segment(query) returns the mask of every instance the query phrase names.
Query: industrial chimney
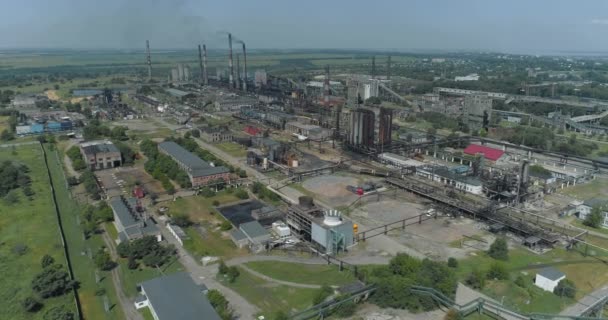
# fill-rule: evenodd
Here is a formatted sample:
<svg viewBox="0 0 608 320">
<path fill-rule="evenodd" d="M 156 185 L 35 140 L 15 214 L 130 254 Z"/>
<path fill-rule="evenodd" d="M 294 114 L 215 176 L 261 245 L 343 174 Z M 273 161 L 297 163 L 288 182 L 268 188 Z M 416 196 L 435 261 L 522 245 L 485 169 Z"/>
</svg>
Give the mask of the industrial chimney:
<svg viewBox="0 0 608 320">
<path fill-rule="evenodd" d="M 152 72 L 151 59 L 150 53 L 149 40 L 146 40 L 146 51 L 147 57 L 148 75 L 148 81 L 150 81 L 152 76 Z"/>
<path fill-rule="evenodd" d="M 232 45 L 232 37 L 231 33 L 228 34 L 229 46 L 229 66 L 230 70 L 229 79 L 229 87 L 232 88 L 234 87 L 234 71 L 233 64 Z"/>
<path fill-rule="evenodd" d="M 324 103 L 326 107 L 329 107 L 330 93 L 330 89 L 329 70 L 329 65 L 326 65 L 325 70 L 324 89 Z"/>
<path fill-rule="evenodd" d="M 243 89 L 246 93 L 247 89 L 247 63 L 246 46 L 244 42 L 242 42 L 243 57 L 244 61 L 243 76 Z"/>
<path fill-rule="evenodd" d="M 391 56 L 389 55 L 387 59 L 387 80 L 390 80 L 391 72 Z"/>
<path fill-rule="evenodd" d="M 240 58 L 238 52 L 236 55 L 236 71 L 235 84 L 235 88 L 240 89 L 240 81 L 241 77 L 240 70 Z"/>
<path fill-rule="evenodd" d="M 200 83 L 203 83 L 204 79 L 204 71 L 202 59 L 202 51 L 200 43 L 198 46 L 198 53 L 200 72 L 199 79 Z"/>
<path fill-rule="evenodd" d="M 374 79 L 375 79 L 375 56 L 372 56 L 371 74 L 371 78 Z"/>
<path fill-rule="evenodd" d="M 203 73 L 204 85 L 208 85 L 208 75 L 207 58 L 207 51 L 206 46 L 207 45 L 203 44 Z"/>
</svg>

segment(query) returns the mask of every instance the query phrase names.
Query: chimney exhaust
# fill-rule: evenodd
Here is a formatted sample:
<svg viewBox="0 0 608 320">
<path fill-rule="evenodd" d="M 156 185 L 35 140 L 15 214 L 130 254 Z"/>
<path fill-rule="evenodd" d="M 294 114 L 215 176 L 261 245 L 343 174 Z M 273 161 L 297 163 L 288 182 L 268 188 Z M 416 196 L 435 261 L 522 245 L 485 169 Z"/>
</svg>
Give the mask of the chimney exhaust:
<svg viewBox="0 0 608 320">
<path fill-rule="evenodd" d="M 229 79 L 229 86 L 230 88 L 234 88 L 234 73 L 233 62 L 232 43 L 232 37 L 231 33 L 228 33 L 229 49 L 229 66 L 230 70 Z"/>
<path fill-rule="evenodd" d="M 243 76 L 243 89 L 246 93 L 247 91 L 247 63 L 246 46 L 244 42 L 242 42 L 243 57 L 244 61 Z"/>
<path fill-rule="evenodd" d="M 208 85 L 208 75 L 207 58 L 207 51 L 206 46 L 207 45 L 203 44 L 203 73 L 204 85 Z"/>
<path fill-rule="evenodd" d="M 148 75 L 148 81 L 150 81 L 152 76 L 152 71 L 151 58 L 150 53 L 149 40 L 146 40 L 146 51 L 147 57 Z"/>
</svg>

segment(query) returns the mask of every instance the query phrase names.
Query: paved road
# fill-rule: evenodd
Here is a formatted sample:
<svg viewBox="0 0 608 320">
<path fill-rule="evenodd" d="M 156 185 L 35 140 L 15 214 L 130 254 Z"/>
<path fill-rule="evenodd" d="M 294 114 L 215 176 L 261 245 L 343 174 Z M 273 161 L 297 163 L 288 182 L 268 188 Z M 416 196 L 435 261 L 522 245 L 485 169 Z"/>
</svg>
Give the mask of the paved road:
<svg viewBox="0 0 608 320">
<path fill-rule="evenodd" d="M 159 224 L 162 235 L 169 243 L 174 244 L 178 252 L 179 260 L 189 273 L 195 282 L 199 284 L 203 284 L 210 289 L 215 289 L 221 292 L 226 298 L 235 312 L 238 319 L 254 319 L 254 315 L 259 312 L 258 308 L 250 303 L 231 289 L 224 286 L 214 278 L 217 274 L 217 264 L 204 267 L 197 262 L 177 241 L 164 225 Z"/>
<path fill-rule="evenodd" d="M 586 311 L 589 307 L 595 303 L 608 297 L 608 285 L 598 289 L 580 299 L 577 303 L 568 307 L 560 313 L 560 315 L 567 316 L 581 316 L 582 313 Z"/>
<path fill-rule="evenodd" d="M 115 267 L 111 272 L 112 281 L 116 291 L 119 302 L 125 315 L 126 319 L 133 320 L 144 320 L 143 316 L 136 309 L 133 302 L 129 299 L 128 299 L 123 290 L 122 281 L 119 272 L 119 268 Z M 111 257 L 115 262 L 118 258 L 118 255 L 117 255 L 114 241 L 112 240 L 104 227 L 104 231 L 102 235 L 104 241 L 106 245 L 110 252 Z"/>
</svg>

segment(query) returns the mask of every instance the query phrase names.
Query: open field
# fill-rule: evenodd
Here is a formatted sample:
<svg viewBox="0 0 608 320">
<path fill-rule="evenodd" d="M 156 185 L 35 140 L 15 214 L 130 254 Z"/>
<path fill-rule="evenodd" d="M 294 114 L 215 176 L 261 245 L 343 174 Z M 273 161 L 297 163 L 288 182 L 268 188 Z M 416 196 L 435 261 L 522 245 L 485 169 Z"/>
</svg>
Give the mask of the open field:
<svg viewBox="0 0 608 320">
<path fill-rule="evenodd" d="M 575 198 L 580 200 L 584 200 L 589 199 L 595 197 L 604 197 L 608 196 L 608 179 L 602 178 L 598 178 L 594 180 L 587 183 L 577 185 L 573 187 L 562 189 L 559 192 L 563 194 L 568 195 Z"/>
<path fill-rule="evenodd" d="M 573 303 L 572 299 L 562 298 L 534 286 L 533 279 L 538 270 L 547 266 L 552 266 L 566 274 L 566 278 L 572 280 L 577 288 L 576 300 L 608 283 L 608 267 L 602 261 L 589 257 L 585 257 L 576 251 L 567 251 L 561 248 L 555 249 L 542 255 L 538 255 L 525 249 L 517 248 L 509 251 L 509 259 L 505 264 L 513 281 L 520 274 L 524 276 L 527 284 L 525 289 L 518 287 L 512 281 L 504 280 L 487 282 L 482 292 L 499 301 L 504 298 L 505 305 L 517 311 L 526 312 L 554 313 Z M 463 280 L 476 268 L 480 270 L 488 270 L 491 264 L 495 261 L 482 252 L 477 252 L 475 256 L 459 261 L 457 272 L 459 279 Z"/>
<path fill-rule="evenodd" d="M 347 270 L 340 272 L 337 266 L 333 265 L 322 265 L 304 264 L 273 261 L 255 261 L 246 263 L 246 266 L 253 270 L 268 276 L 274 279 L 304 284 L 331 285 L 343 285 L 352 282 L 356 280 L 352 272 Z"/>
<path fill-rule="evenodd" d="M 192 254 L 197 261 L 200 262 L 202 257 L 209 256 L 220 257 L 226 259 L 247 254 L 247 249 L 238 249 L 234 244 L 227 233 L 220 232 L 215 225 L 205 224 L 200 227 L 189 227 L 184 230 L 188 235 L 190 239 L 184 240 L 184 247 L 188 252 Z M 202 228 L 206 231 L 203 232 L 198 228 Z"/>
<path fill-rule="evenodd" d="M 11 160 L 26 164 L 30 170 L 29 176 L 32 180 L 32 189 L 36 194 L 32 201 L 28 200 L 19 190 L 19 203 L 10 205 L 0 200 L 0 269 L 2 276 L 0 283 L 0 318 L 20 320 L 31 319 L 42 319 L 45 312 L 52 307 L 63 305 L 76 312 L 74 295 L 70 292 L 60 297 L 43 300 L 44 308 L 36 313 L 26 313 L 21 306 L 21 301 L 28 296 L 34 296 L 31 286 L 31 282 L 34 276 L 43 270 L 40 264 L 41 257 L 45 254 L 51 255 L 56 262 L 66 266 L 66 260 L 62 247 L 59 228 L 51 194 L 49 180 L 41 150 L 39 144 L 16 147 L 17 155 L 12 155 L 12 148 L 0 148 L 0 161 Z M 19 245 L 25 245 L 27 249 L 24 254 L 18 254 L 14 248 Z"/>
<path fill-rule="evenodd" d="M 222 142 L 224 143 L 219 143 L 215 145 L 216 147 L 232 156 L 237 157 L 245 157 L 247 153 L 247 148 L 243 146 L 233 142 Z"/>
<path fill-rule="evenodd" d="M 104 243 L 101 234 L 94 235 L 87 240 L 83 240 L 83 232 L 79 216 L 82 209 L 77 202 L 71 198 L 70 192 L 66 187 L 66 182 L 63 169 L 58 155 L 47 146 L 48 161 L 54 185 L 62 222 L 73 267 L 75 277 L 79 282 L 79 288 L 78 292 L 84 317 L 91 320 L 102 319 L 124 319 L 124 314 L 118 304 L 114 287 L 111 281 L 110 272 L 99 272 L 101 281 L 96 284 L 95 273 L 96 268 L 88 253 L 97 251 Z M 110 303 L 110 311 L 105 313 L 103 303 L 103 298 L 95 294 L 99 289 L 104 289 Z"/>
<path fill-rule="evenodd" d="M 169 215 L 176 214 L 185 214 L 189 216 L 194 223 L 206 221 L 212 223 L 220 223 L 224 221 L 223 217 L 219 213 L 213 206 L 213 201 L 218 201 L 222 205 L 240 200 L 232 193 L 228 193 L 225 189 L 208 198 L 200 195 L 196 196 L 180 198 L 173 202 L 162 204 L 169 208 L 168 213 Z"/>
<path fill-rule="evenodd" d="M 236 291 L 248 301 L 261 309 L 260 314 L 269 317 L 278 311 L 291 312 L 304 309 L 312 304 L 312 300 L 318 289 L 310 289 L 289 287 L 268 282 L 262 279 L 258 278 L 243 270 L 239 270 L 240 274 L 234 283 L 230 283 L 222 278 L 218 279 L 225 285 Z"/>
<path fill-rule="evenodd" d="M 9 116 L 0 116 L 0 132 L 4 131 L 5 130 L 9 130 Z"/>
</svg>

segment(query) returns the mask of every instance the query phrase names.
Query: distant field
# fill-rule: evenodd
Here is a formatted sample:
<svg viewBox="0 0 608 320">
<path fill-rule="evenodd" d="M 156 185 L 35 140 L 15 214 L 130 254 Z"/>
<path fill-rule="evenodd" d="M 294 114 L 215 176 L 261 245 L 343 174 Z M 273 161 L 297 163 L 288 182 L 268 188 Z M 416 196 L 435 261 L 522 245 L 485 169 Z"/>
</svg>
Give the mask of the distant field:
<svg viewBox="0 0 608 320">
<path fill-rule="evenodd" d="M 8 205 L 0 200 L 0 271 L 2 275 L 0 282 L 0 319 L 22 320 L 31 319 L 42 319 L 45 312 L 55 306 L 64 305 L 75 312 L 74 294 L 69 293 L 60 297 L 43 300 L 44 305 L 43 309 L 36 313 L 26 313 L 21 306 L 21 301 L 28 296 L 35 296 L 31 288 L 31 282 L 34 276 L 43 270 L 40 264 L 41 258 L 45 253 L 51 255 L 57 262 L 66 266 L 57 219 L 50 191 L 50 186 L 41 150 L 39 145 L 18 146 L 15 150 L 17 154 L 13 156 L 11 148 L 0 148 L 0 161 L 9 160 L 21 162 L 27 165 L 31 170 L 29 175 L 32 179 L 32 189 L 36 194 L 33 200 L 27 200 L 20 191 L 20 202 L 14 205 Z M 25 254 L 19 255 L 12 251 L 16 245 L 24 245 L 28 247 Z"/>
</svg>

